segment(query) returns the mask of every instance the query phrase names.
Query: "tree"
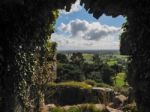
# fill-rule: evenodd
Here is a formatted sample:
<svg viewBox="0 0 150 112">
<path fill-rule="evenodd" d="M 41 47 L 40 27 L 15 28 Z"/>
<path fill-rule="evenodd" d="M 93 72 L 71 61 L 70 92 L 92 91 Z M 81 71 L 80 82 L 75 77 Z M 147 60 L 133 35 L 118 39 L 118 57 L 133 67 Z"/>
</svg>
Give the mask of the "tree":
<svg viewBox="0 0 150 112">
<path fill-rule="evenodd" d="M 66 55 L 61 53 L 58 53 L 57 56 L 57 61 L 60 63 L 68 63 L 68 60 Z"/>
<path fill-rule="evenodd" d="M 123 68 L 122 66 L 118 64 L 115 64 L 110 67 L 113 69 L 115 77 L 114 75 L 114 80 L 116 84 L 116 79 L 117 73 L 121 72 Z"/>
<path fill-rule="evenodd" d="M 81 70 L 77 65 L 71 64 L 59 64 L 58 68 L 57 69 L 57 82 L 66 81 L 82 81 L 86 78 L 85 77 Z"/>
<path fill-rule="evenodd" d="M 94 54 L 96 55 L 93 55 L 92 59 L 93 61 L 96 65 L 100 65 L 104 63 L 103 62 L 98 54 Z"/>
<path fill-rule="evenodd" d="M 114 74 L 114 71 L 106 64 L 104 64 L 101 69 L 102 81 L 105 83 L 109 84 L 113 84 L 113 82 L 112 78 Z"/>
<path fill-rule="evenodd" d="M 84 58 L 82 54 L 83 53 L 73 53 L 70 59 L 71 59 L 71 63 L 78 65 L 81 67 L 81 64 L 82 66 L 84 62 Z"/>
</svg>

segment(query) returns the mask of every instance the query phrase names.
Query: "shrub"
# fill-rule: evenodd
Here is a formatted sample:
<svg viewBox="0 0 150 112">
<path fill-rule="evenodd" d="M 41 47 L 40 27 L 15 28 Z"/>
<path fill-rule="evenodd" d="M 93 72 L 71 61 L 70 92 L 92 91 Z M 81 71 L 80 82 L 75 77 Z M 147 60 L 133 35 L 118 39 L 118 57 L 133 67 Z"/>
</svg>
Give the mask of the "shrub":
<svg viewBox="0 0 150 112">
<path fill-rule="evenodd" d="M 69 112 L 80 112 L 82 111 L 78 108 L 80 107 L 74 106 L 72 107 L 71 107 L 66 111 Z"/>
<path fill-rule="evenodd" d="M 94 104 L 83 104 L 79 105 L 73 106 L 68 109 L 66 107 L 66 109 L 62 107 L 56 107 L 52 109 L 49 110 L 49 112 L 101 112 L 101 110 L 97 108 L 96 107 Z"/>
<path fill-rule="evenodd" d="M 82 105 L 79 107 L 81 111 L 79 112 L 99 112 L 101 111 L 97 108 L 96 107 L 94 104 L 86 104 Z"/>
<path fill-rule="evenodd" d="M 104 83 L 97 83 L 96 86 L 99 87 L 111 88 L 113 87 L 109 85 Z"/>
<path fill-rule="evenodd" d="M 114 84 L 112 85 L 119 87 L 124 87 L 122 86 L 126 85 L 125 79 L 126 75 L 126 74 L 122 72 L 122 73 L 115 74 L 117 75 L 113 77 L 113 82 Z"/>
<path fill-rule="evenodd" d="M 59 107 L 54 107 L 56 108 L 52 108 L 48 111 L 51 112 L 65 112 L 65 110 L 63 108 Z"/>
<path fill-rule="evenodd" d="M 128 96 L 129 92 L 129 87 L 114 87 L 114 90 L 126 96 Z"/>
<path fill-rule="evenodd" d="M 75 87 L 85 89 L 91 89 L 92 87 L 92 86 L 84 82 L 80 82 L 70 81 L 71 82 L 67 82 L 55 83 L 49 83 L 48 86 L 59 87 Z"/>
<path fill-rule="evenodd" d="M 93 80 L 88 79 L 90 80 L 85 80 L 84 82 L 89 85 L 94 86 L 96 86 L 96 82 Z"/>
</svg>

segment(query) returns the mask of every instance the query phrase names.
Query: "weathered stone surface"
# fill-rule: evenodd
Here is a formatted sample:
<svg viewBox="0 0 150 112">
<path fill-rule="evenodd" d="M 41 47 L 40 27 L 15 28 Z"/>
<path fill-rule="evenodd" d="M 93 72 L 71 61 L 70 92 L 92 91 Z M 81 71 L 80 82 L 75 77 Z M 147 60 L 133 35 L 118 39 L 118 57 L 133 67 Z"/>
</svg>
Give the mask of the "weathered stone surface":
<svg viewBox="0 0 150 112">
<path fill-rule="evenodd" d="M 116 96 L 115 97 L 113 103 L 114 104 L 113 107 L 123 107 L 128 99 L 126 96 L 122 95 L 118 95 Z"/>
<path fill-rule="evenodd" d="M 107 112 L 124 112 L 121 110 L 115 109 L 107 106 L 105 110 Z"/>
<path fill-rule="evenodd" d="M 106 88 L 101 88 L 97 87 L 90 89 L 85 89 L 74 87 L 57 87 L 59 88 L 55 87 L 57 88 L 51 90 L 50 88 L 49 91 L 52 91 L 54 92 L 53 95 L 49 95 L 50 92 L 47 91 L 46 96 L 46 98 L 45 99 L 47 104 L 52 103 L 60 105 L 70 105 L 86 103 L 96 103 L 94 104 L 98 103 L 107 104 L 113 101 L 114 97 L 115 97 L 114 95 L 114 91 L 112 89 Z"/>
</svg>

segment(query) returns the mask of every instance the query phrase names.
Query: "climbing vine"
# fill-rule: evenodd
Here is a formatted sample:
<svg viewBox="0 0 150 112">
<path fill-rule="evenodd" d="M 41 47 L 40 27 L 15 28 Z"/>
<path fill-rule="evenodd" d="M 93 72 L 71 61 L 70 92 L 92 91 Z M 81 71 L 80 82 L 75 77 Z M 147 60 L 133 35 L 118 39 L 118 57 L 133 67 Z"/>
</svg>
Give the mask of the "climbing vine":
<svg viewBox="0 0 150 112">
<path fill-rule="evenodd" d="M 44 9 L 40 7 L 40 3 L 36 3 L 33 1 L 28 1 L 24 4 L 26 5 L 10 4 L 10 6 L 6 5 L 2 6 L 0 11 L 6 14 L 2 15 L 1 16 L 1 27 L 6 30 L 5 31 L 1 33 L 2 40 L 1 47 L 3 53 L 2 54 L 2 58 L 4 58 L 4 63 L 1 63 L 1 67 L 3 67 L 1 75 L 2 91 L 3 89 L 2 97 L 2 101 L 1 110 L 5 110 L 6 112 L 15 111 L 15 109 L 21 108 L 22 112 L 24 110 L 25 112 L 30 111 L 30 109 L 34 108 L 34 96 L 32 96 L 32 92 L 31 90 L 36 87 L 34 87 L 35 83 L 35 79 L 33 77 L 35 69 L 35 63 L 36 57 L 35 59 L 36 48 L 41 48 L 41 52 L 47 51 L 45 50 L 47 49 L 51 49 L 46 46 L 48 39 L 50 39 L 50 36 L 53 31 L 53 27 L 51 27 L 55 24 L 51 21 L 56 19 L 57 9 L 56 11 L 52 11 L 48 9 Z M 41 54 L 40 57 L 41 59 L 44 58 L 44 54 Z M 7 14 L 11 12 L 11 13 L 12 14 L 8 15 Z M 51 51 L 50 51 L 52 53 L 56 53 Z M 21 107 L 16 107 L 18 105 Z M 55 48 L 54 46 L 53 51 Z M 11 18 L 11 20 L 8 19 Z M 56 14 L 53 13 L 55 12 Z M 6 27 L 7 24 L 7 29 Z"/>
</svg>

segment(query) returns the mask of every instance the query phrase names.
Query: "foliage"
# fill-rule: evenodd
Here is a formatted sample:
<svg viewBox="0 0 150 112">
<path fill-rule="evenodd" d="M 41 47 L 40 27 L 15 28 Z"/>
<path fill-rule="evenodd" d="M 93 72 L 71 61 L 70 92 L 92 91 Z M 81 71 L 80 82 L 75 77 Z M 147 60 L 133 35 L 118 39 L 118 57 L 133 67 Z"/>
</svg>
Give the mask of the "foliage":
<svg viewBox="0 0 150 112">
<path fill-rule="evenodd" d="M 76 106 L 72 106 L 74 107 L 71 107 L 66 111 L 71 112 L 80 112 L 81 110 Z"/>
<path fill-rule="evenodd" d="M 57 10 L 51 9 L 51 7 L 45 6 L 43 2 L 40 1 L 36 2 L 33 0 L 28 0 L 23 3 L 23 5 L 13 3 L 10 5 L 3 3 L 5 4 L 0 4 L 0 10 L 1 14 L 0 15 L 1 19 L 0 26 L 4 30 L 0 32 L 0 37 L 2 37 L 2 39 L 0 43 L 0 47 L 3 51 L 0 55 L 2 54 L 3 61 L 1 63 L 3 67 L 2 71 L 0 75 L 0 82 L 2 86 L 3 87 L 2 98 L 2 104 L 3 106 L 0 105 L 0 110 L 3 111 L 15 111 L 16 108 L 18 108 L 17 105 L 21 107 L 19 111 L 25 112 L 30 111 L 34 110 L 33 109 L 36 105 L 34 104 L 37 96 L 39 95 L 35 93 L 36 84 L 35 86 L 36 80 L 34 76 L 35 70 L 36 59 L 35 56 L 36 50 L 37 48 L 41 49 L 40 59 L 39 60 L 43 61 L 45 55 L 44 53 L 47 48 L 46 47 L 47 42 L 50 38 L 51 33 L 54 31 L 53 27 L 56 19 L 56 15 L 58 15 Z M 41 66 L 45 68 L 47 67 L 45 66 Z M 45 71 L 43 68 L 43 72 Z M 3 83 L 1 83 L 2 80 Z"/>
<path fill-rule="evenodd" d="M 57 61 L 60 63 L 68 63 L 68 60 L 66 55 L 64 54 L 58 53 L 57 56 Z"/>
<path fill-rule="evenodd" d="M 109 60 L 108 62 L 107 60 L 107 64 L 110 66 L 112 66 L 118 63 L 117 62 L 116 60 Z"/>
<path fill-rule="evenodd" d="M 88 84 L 87 84 L 84 82 L 78 82 L 70 81 L 72 82 L 68 82 L 54 83 L 49 83 L 49 86 L 58 86 L 62 87 L 60 86 L 64 87 L 62 86 L 67 87 L 77 87 L 85 89 L 89 89 L 93 87 L 92 86 Z"/>
<path fill-rule="evenodd" d="M 98 54 L 94 54 L 96 55 L 93 55 L 92 59 L 95 64 L 98 65 L 102 65 L 103 63 L 99 55 Z"/>
<path fill-rule="evenodd" d="M 56 58 L 55 54 L 56 56 L 56 43 L 52 43 L 48 42 L 45 44 L 45 48 L 42 49 L 41 47 L 37 48 L 35 52 L 35 64 L 33 73 L 32 77 L 34 88 L 33 86 L 35 96 L 35 100 L 34 102 L 37 107 L 36 107 L 37 109 L 44 104 L 44 95 L 46 88 L 44 87 L 48 84 L 47 83 L 54 81 L 55 78 L 56 80 L 56 59 L 54 58 Z"/>
<path fill-rule="evenodd" d="M 43 87 L 49 82 L 52 82 L 55 78 L 56 77 L 55 73 L 56 71 L 55 56 L 56 53 L 55 52 L 56 48 L 55 47 L 51 47 L 56 45 L 52 43 L 51 42 L 52 46 L 47 49 L 45 48 L 44 50 L 46 51 L 39 50 L 39 48 L 36 49 L 35 58 L 35 69 L 34 73 L 32 77 L 34 82 L 38 89 L 39 88 L 44 89 Z M 55 51 L 53 52 L 49 51 L 48 49 Z M 43 55 L 45 56 L 42 56 Z"/>
<path fill-rule="evenodd" d="M 60 107 L 56 107 L 56 108 L 49 109 L 51 110 L 48 112 L 65 112 L 65 110 L 64 109 Z"/>
<path fill-rule="evenodd" d="M 105 64 L 106 65 L 102 66 L 101 72 L 102 74 L 102 78 L 103 82 L 111 85 L 113 82 L 112 78 L 114 74 L 114 72 L 109 66 Z"/>
<path fill-rule="evenodd" d="M 115 86 L 121 87 L 124 86 L 126 84 L 125 79 L 125 73 L 118 73 L 115 77 L 114 87 Z"/>
<path fill-rule="evenodd" d="M 64 81 L 83 81 L 85 79 L 84 75 L 81 74 L 83 74 L 78 65 L 70 64 L 59 64 L 57 68 L 57 81 L 56 79 L 57 82 Z"/>
<path fill-rule="evenodd" d="M 92 86 L 96 86 L 96 82 L 93 80 L 92 80 L 88 79 L 90 80 L 85 80 L 84 82 Z"/>
<path fill-rule="evenodd" d="M 126 96 L 129 96 L 129 86 L 123 86 L 121 87 L 117 86 L 112 87 L 114 88 L 114 90 Z M 133 100 L 133 98 L 135 97 L 131 96 Z"/>
<path fill-rule="evenodd" d="M 82 67 L 82 65 L 84 62 L 84 58 L 82 54 L 83 53 L 77 52 L 79 53 L 73 53 L 70 59 L 72 64 L 78 65 L 78 66 Z"/>
<path fill-rule="evenodd" d="M 85 62 L 89 63 L 93 63 L 92 59 L 93 55 L 94 54 L 83 53 L 83 56 L 85 60 Z"/>
<path fill-rule="evenodd" d="M 113 88 L 113 87 L 105 83 L 97 83 L 96 86 L 99 87 L 112 88 Z"/>
<path fill-rule="evenodd" d="M 103 112 L 101 110 L 97 108 L 94 104 L 80 104 L 82 105 L 72 106 L 67 109 L 64 107 L 57 107 L 50 109 L 50 112 Z"/>
<path fill-rule="evenodd" d="M 88 112 L 86 111 L 91 112 L 100 112 L 100 110 L 96 108 L 96 106 L 92 104 L 84 104 L 86 105 L 82 105 L 78 108 L 80 108 L 81 112 Z"/>
<path fill-rule="evenodd" d="M 60 54 L 59 55 L 58 60 L 62 59 L 66 59 L 64 57 L 66 57 L 67 61 L 67 63 L 65 63 L 58 61 L 57 74 L 57 78 L 56 82 L 67 81 L 73 80 L 76 81 L 92 80 L 98 83 L 102 83 L 102 82 L 110 84 L 113 84 L 112 77 L 118 73 L 118 72 L 123 71 L 125 72 L 124 68 L 125 70 L 126 63 L 124 63 L 124 60 L 127 58 L 125 57 L 124 56 L 123 60 L 121 56 L 116 57 L 115 55 L 106 55 L 106 56 L 95 54 L 97 55 L 91 54 L 84 54 L 80 53 L 80 55 L 82 62 L 80 62 L 78 59 L 78 63 L 82 63 L 80 66 L 78 64 L 72 63 L 73 58 L 76 58 L 76 52 L 73 57 L 73 53 L 71 57 L 72 59 L 70 61 L 70 57 L 65 54 Z M 116 63 L 112 65 L 111 66 L 107 64 L 111 59 L 116 61 Z M 109 82 L 105 80 L 104 82 L 103 79 L 105 79 L 109 80 Z M 60 56 L 62 55 L 62 57 Z M 86 58 L 87 57 L 89 58 Z M 83 58 L 85 59 L 82 59 Z M 104 78 L 105 77 L 107 78 Z"/>
</svg>

